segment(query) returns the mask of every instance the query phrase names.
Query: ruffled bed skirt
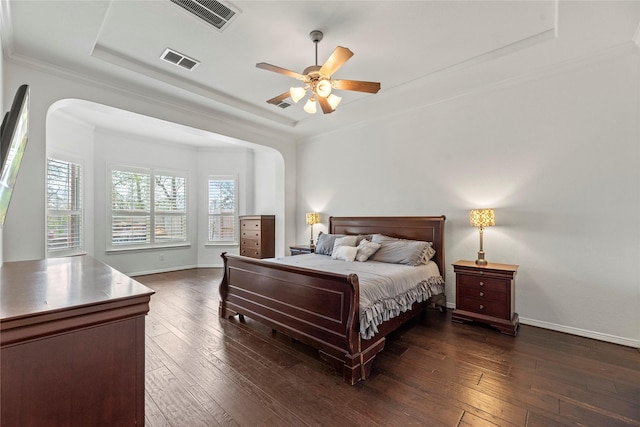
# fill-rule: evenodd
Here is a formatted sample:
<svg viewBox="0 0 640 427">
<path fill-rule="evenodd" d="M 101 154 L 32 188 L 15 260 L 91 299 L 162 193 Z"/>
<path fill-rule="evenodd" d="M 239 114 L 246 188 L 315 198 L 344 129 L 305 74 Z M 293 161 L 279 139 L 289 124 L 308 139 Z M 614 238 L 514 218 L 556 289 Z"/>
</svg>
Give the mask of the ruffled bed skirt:
<svg viewBox="0 0 640 427">
<path fill-rule="evenodd" d="M 419 283 L 413 288 L 404 293 L 388 299 L 379 300 L 367 307 L 360 307 L 360 334 L 362 339 L 368 339 L 374 336 L 378 331 L 377 326 L 384 322 L 397 316 L 401 313 L 410 309 L 415 302 L 423 302 L 435 295 L 439 295 L 444 293 L 444 280 L 439 276 L 435 276 Z"/>
</svg>

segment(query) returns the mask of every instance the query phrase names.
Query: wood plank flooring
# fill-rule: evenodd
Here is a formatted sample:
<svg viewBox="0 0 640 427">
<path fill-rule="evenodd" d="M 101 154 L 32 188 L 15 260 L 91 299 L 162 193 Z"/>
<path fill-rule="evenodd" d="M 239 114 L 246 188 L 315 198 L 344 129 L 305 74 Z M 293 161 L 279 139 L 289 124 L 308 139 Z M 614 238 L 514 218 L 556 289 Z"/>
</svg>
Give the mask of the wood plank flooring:
<svg viewBox="0 0 640 427">
<path fill-rule="evenodd" d="M 194 269 L 176 272 L 136 277 L 138 281 L 155 290 L 146 324 L 146 425 L 150 427 L 171 426 L 392 426 L 640 426 L 640 352 L 635 349 L 522 325 L 516 338 L 479 325 L 452 323 L 450 314 L 431 310 L 390 337 L 385 348 L 375 359 L 370 379 L 350 387 L 311 349 L 249 319 L 242 323 L 237 319 L 227 320 L 218 318 L 218 287 L 222 269 Z"/>
</svg>

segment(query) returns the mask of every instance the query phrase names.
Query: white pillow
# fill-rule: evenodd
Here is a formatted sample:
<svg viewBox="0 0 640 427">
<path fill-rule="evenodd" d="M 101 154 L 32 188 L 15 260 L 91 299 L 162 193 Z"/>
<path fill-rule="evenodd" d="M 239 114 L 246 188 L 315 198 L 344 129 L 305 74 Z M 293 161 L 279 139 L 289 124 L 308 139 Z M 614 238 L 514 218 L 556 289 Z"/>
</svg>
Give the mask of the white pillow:
<svg viewBox="0 0 640 427">
<path fill-rule="evenodd" d="M 362 262 L 367 261 L 374 253 L 380 249 L 381 245 L 380 243 L 371 242 L 367 240 L 362 240 L 357 248 L 356 260 Z"/>
<path fill-rule="evenodd" d="M 338 246 L 334 248 L 332 253 L 331 258 L 335 260 L 341 260 L 351 262 L 355 259 L 357 252 L 357 248 L 354 246 Z"/>
<path fill-rule="evenodd" d="M 347 236 L 336 238 L 336 239 L 334 243 L 333 250 L 340 246 L 350 246 L 354 247 L 357 246 L 358 240 L 358 236 L 354 235 L 349 235 L 351 236 Z"/>
</svg>

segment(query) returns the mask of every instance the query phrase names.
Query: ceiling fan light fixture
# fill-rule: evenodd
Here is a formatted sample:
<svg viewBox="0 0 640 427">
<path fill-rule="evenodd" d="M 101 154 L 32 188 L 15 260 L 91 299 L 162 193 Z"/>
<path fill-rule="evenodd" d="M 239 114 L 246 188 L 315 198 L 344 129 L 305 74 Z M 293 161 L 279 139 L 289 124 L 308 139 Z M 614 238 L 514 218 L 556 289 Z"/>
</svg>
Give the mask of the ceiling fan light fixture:
<svg viewBox="0 0 640 427">
<path fill-rule="evenodd" d="M 311 97 L 306 103 L 304 107 L 303 106 L 304 111 L 310 114 L 315 114 L 317 109 L 315 99 L 314 97 Z"/>
<path fill-rule="evenodd" d="M 330 94 L 327 98 L 327 100 L 332 109 L 335 110 L 340 103 L 342 98 L 334 94 Z"/>
<path fill-rule="evenodd" d="M 290 90 L 290 95 L 292 99 L 295 103 L 299 102 L 306 94 L 306 89 L 303 87 L 291 87 Z"/>
<path fill-rule="evenodd" d="M 332 90 L 331 82 L 328 80 L 320 80 L 316 85 L 315 90 L 316 94 L 321 97 L 326 98 L 331 94 L 331 88 Z"/>
</svg>

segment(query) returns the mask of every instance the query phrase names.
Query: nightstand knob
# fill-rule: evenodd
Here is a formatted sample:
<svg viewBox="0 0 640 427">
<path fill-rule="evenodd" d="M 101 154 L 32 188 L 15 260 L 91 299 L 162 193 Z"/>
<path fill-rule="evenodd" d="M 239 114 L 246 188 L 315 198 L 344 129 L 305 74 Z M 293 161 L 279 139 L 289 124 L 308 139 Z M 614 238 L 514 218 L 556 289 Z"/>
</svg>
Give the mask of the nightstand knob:
<svg viewBox="0 0 640 427">
<path fill-rule="evenodd" d="M 481 305 L 479 307 L 480 310 L 484 309 L 484 307 L 485 306 Z"/>
<path fill-rule="evenodd" d="M 482 282 L 479 282 L 479 286 L 483 287 L 484 286 L 484 282 L 480 281 Z"/>
<path fill-rule="evenodd" d="M 483 294 L 485 293 L 481 292 L 478 294 L 482 297 L 485 295 Z"/>
</svg>

